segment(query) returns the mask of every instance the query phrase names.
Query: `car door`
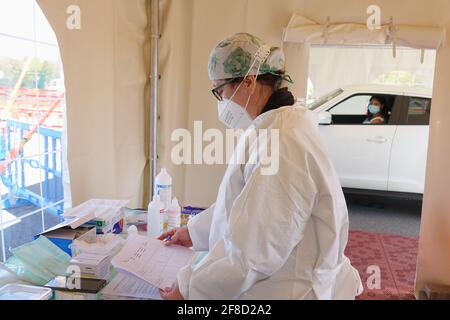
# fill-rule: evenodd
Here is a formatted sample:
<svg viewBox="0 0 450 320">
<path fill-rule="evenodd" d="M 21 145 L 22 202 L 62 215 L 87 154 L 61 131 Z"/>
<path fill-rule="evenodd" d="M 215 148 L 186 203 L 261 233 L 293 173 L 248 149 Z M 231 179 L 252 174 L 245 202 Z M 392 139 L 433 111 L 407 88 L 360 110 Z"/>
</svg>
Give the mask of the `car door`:
<svg viewBox="0 0 450 320">
<path fill-rule="evenodd" d="M 379 190 L 387 191 L 388 187 L 389 167 L 390 154 L 393 140 L 397 128 L 398 114 L 398 100 L 396 95 L 382 95 L 390 101 L 388 106 L 389 116 L 386 124 L 378 125 L 362 124 L 367 116 L 368 107 L 372 94 L 357 93 L 351 96 L 327 109 L 332 115 L 332 125 L 321 125 L 319 129 L 321 136 L 340 178 L 341 183 L 344 188 Z"/>
<path fill-rule="evenodd" d="M 389 191 L 423 194 L 425 181 L 429 134 L 429 127 L 431 108 L 431 99 L 424 97 L 404 96 L 403 100 L 398 129 L 395 135 L 391 155 L 388 186 Z"/>
</svg>

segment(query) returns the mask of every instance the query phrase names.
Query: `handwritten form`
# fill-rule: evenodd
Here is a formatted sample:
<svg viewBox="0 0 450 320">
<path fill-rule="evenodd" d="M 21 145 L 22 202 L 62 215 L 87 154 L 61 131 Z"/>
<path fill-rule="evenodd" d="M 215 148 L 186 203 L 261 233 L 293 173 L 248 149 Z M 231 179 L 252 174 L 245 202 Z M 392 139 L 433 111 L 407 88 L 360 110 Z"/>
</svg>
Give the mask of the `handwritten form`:
<svg viewBox="0 0 450 320">
<path fill-rule="evenodd" d="M 164 289 L 172 286 L 176 279 L 180 269 L 189 264 L 194 254 L 193 250 L 179 246 L 165 246 L 163 242 L 152 238 L 138 235 L 130 235 L 124 247 L 112 260 L 112 265 L 120 272 L 128 273 L 141 279 L 158 288 Z"/>
</svg>

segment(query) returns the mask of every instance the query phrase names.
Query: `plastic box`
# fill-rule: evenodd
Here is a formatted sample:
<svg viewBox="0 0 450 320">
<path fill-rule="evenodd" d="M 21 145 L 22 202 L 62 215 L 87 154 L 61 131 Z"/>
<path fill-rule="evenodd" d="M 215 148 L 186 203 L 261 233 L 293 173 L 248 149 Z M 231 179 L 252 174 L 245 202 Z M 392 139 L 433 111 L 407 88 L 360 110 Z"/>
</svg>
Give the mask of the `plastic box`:
<svg viewBox="0 0 450 320">
<path fill-rule="evenodd" d="M 187 207 L 183 207 L 183 208 L 181 211 L 181 227 L 186 227 L 190 219 L 203 211 L 207 209 L 203 208 L 200 208 L 188 206 Z"/>
<path fill-rule="evenodd" d="M 47 288 L 31 286 L 16 284 L 9 284 L 0 288 L 0 300 L 50 300 L 52 297 L 52 290 Z"/>
</svg>

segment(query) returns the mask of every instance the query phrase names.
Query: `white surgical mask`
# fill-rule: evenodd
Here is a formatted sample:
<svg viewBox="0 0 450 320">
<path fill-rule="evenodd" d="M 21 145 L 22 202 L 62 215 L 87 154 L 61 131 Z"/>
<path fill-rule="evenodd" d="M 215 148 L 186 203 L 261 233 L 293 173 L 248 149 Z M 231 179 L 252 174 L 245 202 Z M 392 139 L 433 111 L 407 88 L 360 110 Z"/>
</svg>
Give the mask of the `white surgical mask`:
<svg viewBox="0 0 450 320">
<path fill-rule="evenodd" d="M 252 95 L 249 95 L 246 105 L 244 107 L 233 101 L 234 96 L 235 96 L 245 81 L 242 81 L 234 92 L 230 99 L 224 99 L 218 102 L 218 112 L 219 120 L 223 123 L 229 128 L 234 129 L 242 129 L 246 130 L 251 124 L 253 120 L 247 111 L 248 104 Z"/>
<path fill-rule="evenodd" d="M 223 123 L 229 128 L 238 129 L 246 129 L 252 124 L 253 120 L 248 113 L 245 108 L 244 108 L 230 99 L 226 99 L 218 102 L 218 108 L 219 120 Z"/>
</svg>

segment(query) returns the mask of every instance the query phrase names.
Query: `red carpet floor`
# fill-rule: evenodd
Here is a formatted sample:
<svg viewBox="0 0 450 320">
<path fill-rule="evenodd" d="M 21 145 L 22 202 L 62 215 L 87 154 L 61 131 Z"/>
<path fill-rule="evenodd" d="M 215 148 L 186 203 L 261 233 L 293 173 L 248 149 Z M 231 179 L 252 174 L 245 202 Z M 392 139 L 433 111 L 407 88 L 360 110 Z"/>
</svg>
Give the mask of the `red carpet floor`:
<svg viewBox="0 0 450 320">
<path fill-rule="evenodd" d="M 388 235 L 358 231 L 350 231 L 349 242 L 346 250 L 346 254 L 349 258 L 353 266 L 359 271 L 364 288 L 364 293 L 357 298 L 360 300 L 414 300 L 414 287 L 418 246 L 418 239 L 400 236 Z M 367 269 L 371 266 L 379 266 L 381 273 L 381 289 L 368 289 L 367 280 L 371 275 L 370 270 Z"/>
</svg>

